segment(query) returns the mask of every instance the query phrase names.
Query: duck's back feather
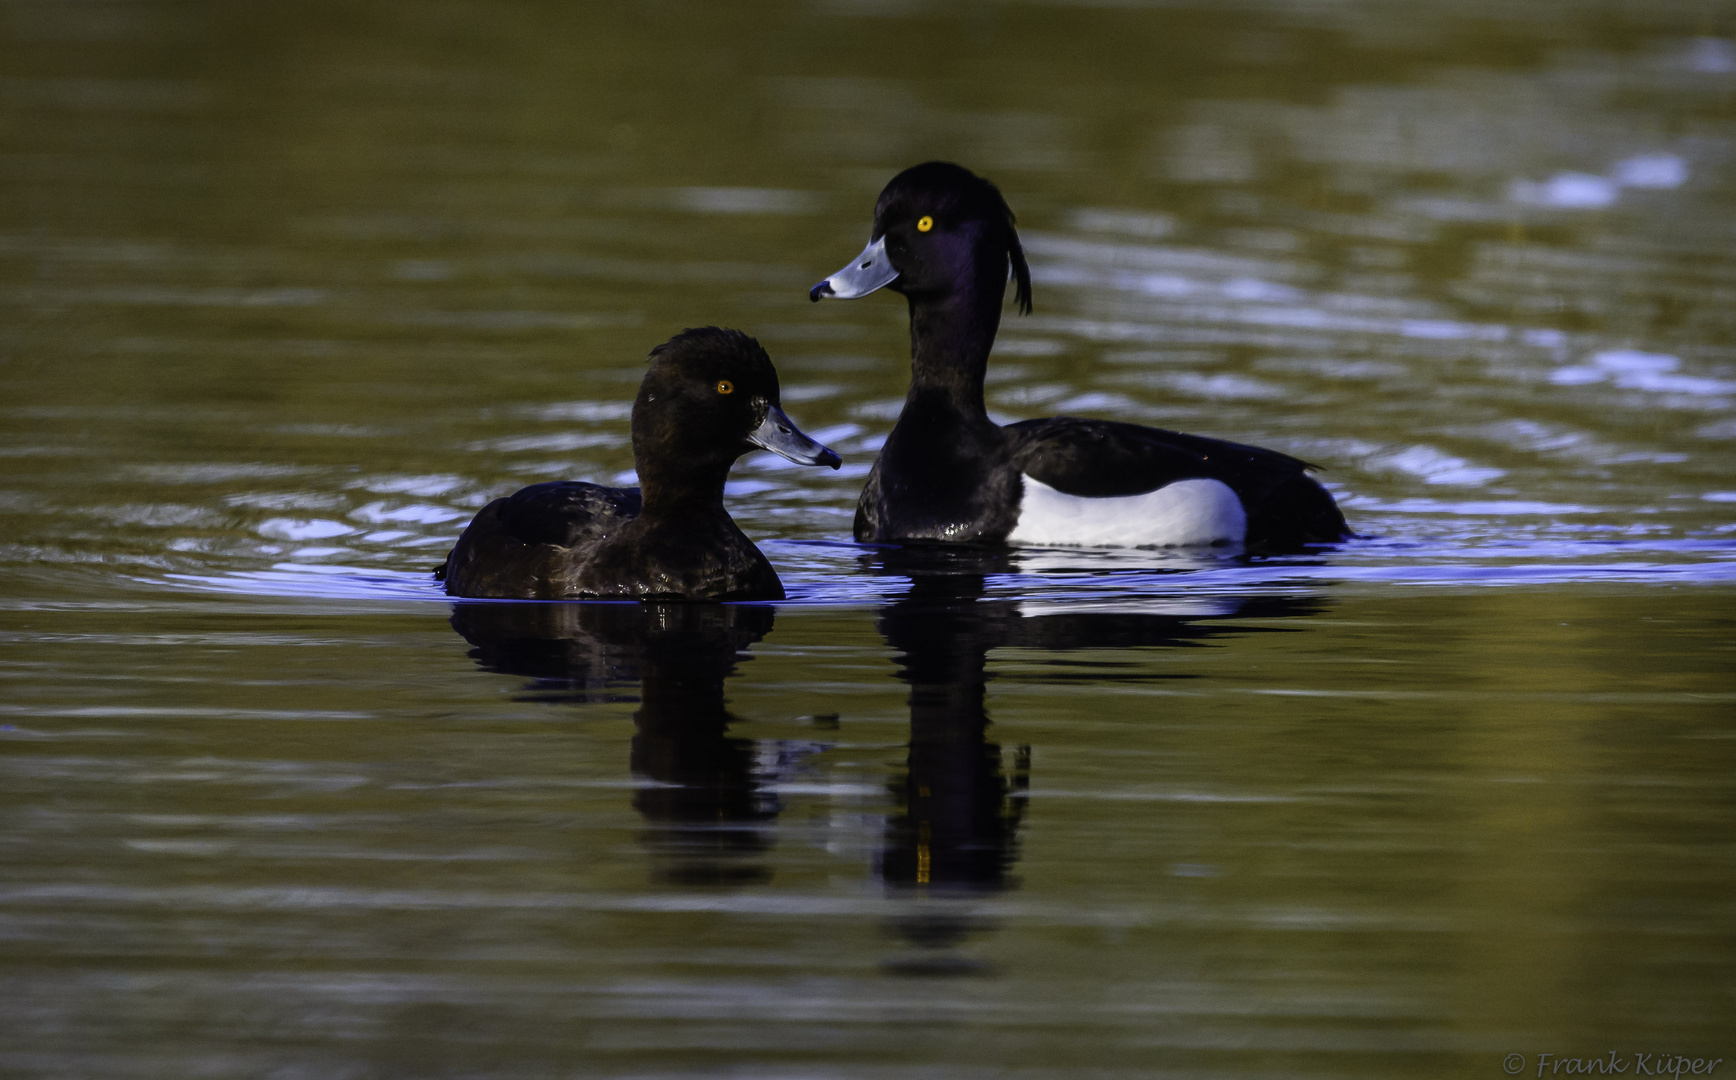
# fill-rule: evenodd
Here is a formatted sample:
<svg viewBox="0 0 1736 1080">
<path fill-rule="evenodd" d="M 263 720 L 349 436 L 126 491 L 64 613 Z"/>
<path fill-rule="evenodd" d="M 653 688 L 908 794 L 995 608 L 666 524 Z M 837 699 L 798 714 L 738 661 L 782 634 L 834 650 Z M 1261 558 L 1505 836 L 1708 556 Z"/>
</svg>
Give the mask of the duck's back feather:
<svg viewBox="0 0 1736 1080">
<path fill-rule="evenodd" d="M 570 574 L 570 550 L 594 545 L 641 513 L 640 490 L 611 488 L 579 481 L 555 481 L 529 486 L 509 496 L 492 501 L 479 512 L 435 575 L 445 581 L 449 596 L 531 599 L 562 596 L 564 578 Z"/>
<path fill-rule="evenodd" d="M 606 487 L 581 481 L 554 481 L 529 486 L 500 501 L 499 522 L 506 534 L 525 544 L 553 544 L 565 547 L 573 547 L 596 541 L 642 511 L 641 490 Z"/>
<path fill-rule="evenodd" d="M 1308 473 L 1308 463 L 1276 451 L 1222 440 L 1113 421 L 1055 417 L 1014 423 L 1003 428 L 1011 442 L 1014 461 L 1023 473 L 1062 493 L 1094 499 L 1146 494 L 1179 480 L 1204 478 L 1222 481 L 1239 496 L 1247 515 L 1247 545 L 1253 548 L 1280 549 L 1308 543 L 1340 541 L 1349 535 L 1344 519 L 1331 497 Z"/>
<path fill-rule="evenodd" d="M 654 523 L 642 515 L 641 491 L 567 481 L 534 485 L 485 505 L 459 539 L 437 577 L 444 576 L 448 595 L 474 598 L 529 599 L 615 598 L 627 599 L 780 600 L 786 596 L 780 579 L 763 555 L 719 505 Z"/>
</svg>

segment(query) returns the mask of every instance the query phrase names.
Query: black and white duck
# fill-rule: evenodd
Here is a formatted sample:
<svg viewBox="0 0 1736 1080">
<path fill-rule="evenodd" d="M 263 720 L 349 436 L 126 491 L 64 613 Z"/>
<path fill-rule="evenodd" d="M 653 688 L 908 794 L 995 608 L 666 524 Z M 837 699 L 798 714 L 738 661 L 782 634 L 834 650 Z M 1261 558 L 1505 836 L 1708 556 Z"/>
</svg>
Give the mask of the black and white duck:
<svg viewBox="0 0 1736 1080">
<path fill-rule="evenodd" d="M 779 382 L 770 358 L 754 339 L 738 331 L 711 327 L 687 330 L 654 349 L 632 410 L 631 434 L 640 488 L 614 488 L 576 480 L 540 483 L 489 503 L 476 515 L 435 575 L 457 597 L 549 600 L 576 598 L 746 601 L 784 599 L 784 586 L 766 558 L 730 517 L 722 498 L 730 467 L 744 454 L 761 447 L 800 464 L 839 467 L 839 456 L 803 434 L 781 409 Z"/>
<path fill-rule="evenodd" d="M 863 297 L 885 286 L 906 296 L 910 315 L 912 379 L 902 411 L 877 458 L 858 502 L 853 532 L 860 541 L 917 541 L 986 544 L 1117 547 L 1233 544 L 1260 551 L 1289 550 L 1351 536 L 1331 495 L 1308 474 L 1310 464 L 1274 450 L 1110 420 L 1056 417 L 999 425 L 986 412 L 982 387 L 1009 280 L 1016 283 L 1015 303 L 1024 314 L 1031 310 L 1031 278 L 1008 205 L 994 184 L 953 163 L 930 162 L 906 169 L 891 180 L 877 199 L 870 244 L 854 261 L 810 289 L 810 299 Z"/>
</svg>

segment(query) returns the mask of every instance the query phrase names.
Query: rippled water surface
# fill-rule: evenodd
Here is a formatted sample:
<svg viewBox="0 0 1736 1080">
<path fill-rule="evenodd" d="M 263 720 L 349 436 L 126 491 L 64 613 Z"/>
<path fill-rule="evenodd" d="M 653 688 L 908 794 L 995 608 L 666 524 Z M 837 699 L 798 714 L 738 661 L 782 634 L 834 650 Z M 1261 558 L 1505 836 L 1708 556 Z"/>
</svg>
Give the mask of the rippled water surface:
<svg viewBox="0 0 1736 1080">
<path fill-rule="evenodd" d="M 0 0 L 0 1002 L 0 1071 L 23 1076 L 1498 1076 L 1505 1055 L 1736 1054 L 1736 213 L 1736 14 L 1705 2 L 1228 3 L 271 4 Z M 1035 314 L 1006 319 L 990 370 L 990 410 L 1004 420 L 1061 413 L 1124 419 L 1270 445 L 1320 464 L 1360 538 L 1301 557 L 1151 551 L 940 554 L 851 544 L 853 501 L 905 391 L 906 310 L 894 295 L 810 306 L 805 289 L 861 247 L 877 189 L 901 166 L 953 158 L 998 181 L 1016 211 L 1035 280 Z M 782 572 L 792 601 L 776 607 L 448 604 L 427 573 L 478 506 L 533 479 L 633 480 L 626 416 L 648 349 L 682 327 L 710 322 L 756 334 L 779 365 L 788 412 L 847 460 L 838 474 L 749 457 L 733 473 L 729 506 Z"/>
</svg>

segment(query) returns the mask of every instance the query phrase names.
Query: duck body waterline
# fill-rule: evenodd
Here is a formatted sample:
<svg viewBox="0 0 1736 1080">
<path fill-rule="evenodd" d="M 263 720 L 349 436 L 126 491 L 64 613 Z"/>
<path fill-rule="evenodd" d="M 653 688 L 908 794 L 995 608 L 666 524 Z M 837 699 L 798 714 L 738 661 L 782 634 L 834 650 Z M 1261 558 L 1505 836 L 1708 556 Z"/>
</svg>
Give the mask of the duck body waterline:
<svg viewBox="0 0 1736 1080">
<path fill-rule="evenodd" d="M 779 600 L 785 596 L 781 581 L 767 559 L 733 521 L 721 504 L 682 507 L 645 516 L 641 489 L 608 487 L 579 481 L 556 481 L 531 486 L 485 505 L 454 547 L 443 572 L 449 596 L 506 599 L 668 599 Z"/>
<path fill-rule="evenodd" d="M 906 170 L 889 183 L 876 204 L 873 241 L 853 263 L 811 289 L 810 298 L 857 298 L 885 286 L 906 296 L 911 318 L 912 383 L 906 403 L 871 472 L 858 503 L 853 532 L 858 540 L 1092 546 L 1240 544 L 1254 550 L 1287 550 L 1350 536 L 1334 500 L 1299 459 L 1265 448 L 1114 421 L 1059 417 L 997 425 L 987 416 L 982 385 L 1010 276 L 1016 283 L 1019 309 L 1030 311 L 1030 278 L 1010 212 L 995 186 L 954 164 L 932 162 Z"/>
<path fill-rule="evenodd" d="M 781 600 L 786 595 L 775 570 L 729 515 L 723 503 L 723 487 L 733 461 L 753 448 L 766 448 L 799 463 L 838 466 L 838 455 L 803 435 L 781 410 L 776 372 L 756 341 L 736 331 L 707 328 L 685 331 L 654 351 L 632 413 L 633 446 L 641 488 L 614 488 L 574 480 L 536 484 L 484 506 L 436 572 L 449 595 L 472 598 L 552 600 L 575 599 Z"/>
</svg>

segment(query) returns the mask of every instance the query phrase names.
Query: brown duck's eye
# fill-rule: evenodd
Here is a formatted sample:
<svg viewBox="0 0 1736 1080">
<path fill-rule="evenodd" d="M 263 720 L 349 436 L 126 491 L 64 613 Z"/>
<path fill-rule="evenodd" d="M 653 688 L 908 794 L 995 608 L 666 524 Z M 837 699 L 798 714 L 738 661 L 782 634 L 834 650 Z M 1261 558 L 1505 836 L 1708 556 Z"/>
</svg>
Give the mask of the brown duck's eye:
<svg viewBox="0 0 1736 1080">
<path fill-rule="evenodd" d="M 932 229 L 934 223 L 932 217 L 926 215 L 917 220 L 916 227 L 919 232 L 926 233 Z"/>
<path fill-rule="evenodd" d="M 720 380 L 716 385 L 716 391 L 720 394 L 731 394 L 735 389 L 733 383 L 729 380 Z"/>
</svg>

